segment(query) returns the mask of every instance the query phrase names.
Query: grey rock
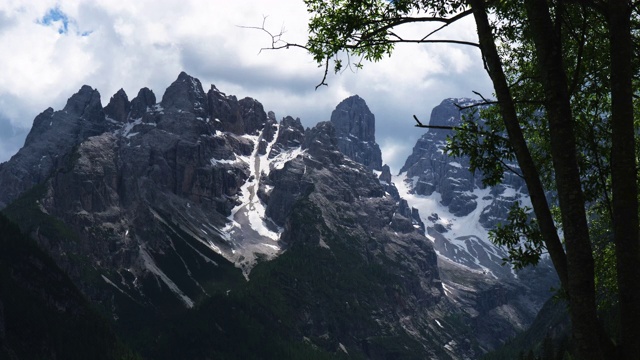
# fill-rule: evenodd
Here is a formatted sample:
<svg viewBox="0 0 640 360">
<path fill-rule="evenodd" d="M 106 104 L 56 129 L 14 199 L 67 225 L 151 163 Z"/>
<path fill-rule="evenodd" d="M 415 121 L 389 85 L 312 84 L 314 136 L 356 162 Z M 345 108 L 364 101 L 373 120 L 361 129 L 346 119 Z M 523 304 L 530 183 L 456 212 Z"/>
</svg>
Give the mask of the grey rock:
<svg viewBox="0 0 640 360">
<path fill-rule="evenodd" d="M 301 147 L 304 141 L 305 133 L 304 127 L 303 127 L 299 118 L 295 119 L 289 116 L 287 116 L 280 121 L 278 135 L 276 141 L 271 150 L 269 157 L 271 159 L 277 156 L 286 150 L 294 148 Z"/>
<path fill-rule="evenodd" d="M 111 98 L 104 110 L 106 116 L 114 120 L 119 123 L 122 123 L 127 121 L 129 114 L 131 110 L 131 105 L 125 92 L 122 88 L 111 97 Z"/>
<path fill-rule="evenodd" d="M 472 212 L 477 206 L 476 197 L 470 193 L 477 187 L 483 187 L 481 181 L 480 174 L 475 175 L 468 171 L 469 163 L 468 158 L 453 158 L 444 153 L 444 148 L 447 136 L 453 135 L 451 130 L 429 129 L 418 141 L 414 147 L 412 154 L 408 157 L 400 172 L 406 172 L 408 178 L 419 177 L 413 190 L 416 194 L 429 196 L 437 190 L 441 195 L 441 203 L 446 206 L 456 216 L 465 216 Z M 458 126 L 461 122 L 461 115 L 459 110 L 455 105 L 458 100 L 469 102 L 469 99 L 446 99 L 439 105 L 434 108 L 431 115 L 430 125 L 447 126 Z"/>
<path fill-rule="evenodd" d="M 220 91 L 214 85 L 213 84 L 207 94 L 209 110 L 209 115 L 217 129 L 227 132 L 231 132 L 235 134 L 240 135 L 244 133 L 245 126 L 241 115 L 241 111 L 236 97 L 232 95 L 228 96 Z"/>
<path fill-rule="evenodd" d="M 187 112 L 204 119 L 207 115 L 207 98 L 204 92 L 201 84 L 199 80 L 190 76 L 184 72 L 181 72 L 176 80 L 168 87 L 163 96 L 160 104 L 166 111 Z"/>
<path fill-rule="evenodd" d="M 129 119 L 138 119 L 143 117 L 147 113 L 147 109 L 153 107 L 156 103 L 156 99 L 155 95 L 152 90 L 145 87 L 140 89 L 137 95 L 131 102 L 131 111 Z"/>
<path fill-rule="evenodd" d="M 389 165 L 384 164 L 381 169 L 381 173 L 379 176 L 380 181 L 385 182 L 390 184 L 392 182 L 392 178 Z"/>
<path fill-rule="evenodd" d="M 49 108 L 37 116 L 22 148 L 7 162 L 0 166 L 0 188 L 4 190 L 0 194 L 0 209 L 4 207 L 19 196 L 23 192 L 35 185 L 44 182 L 54 169 L 65 165 L 68 156 L 73 148 L 91 136 L 100 134 L 110 129 L 112 125 L 105 120 L 105 115 L 100 102 L 100 95 L 97 90 L 85 85 L 69 99 L 64 109 L 59 112 Z"/>
<path fill-rule="evenodd" d="M 80 90 L 69 99 L 63 110 L 70 115 L 74 115 L 79 117 L 84 116 L 88 118 L 94 118 L 104 114 L 100 100 L 100 95 L 97 90 L 92 89 L 89 85 L 83 85 Z"/>
<path fill-rule="evenodd" d="M 314 188 L 314 182 L 304 178 L 306 167 L 305 161 L 290 161 L 285 164 L 282 170 L 271 171 L 269 178 L 269 183 L 274 185 L 274 188 L 269 195 L 267 203 L 266 215 L 279 226 L 284 226 L 287 219 L 292 211 L 293 207 L 300 198 L 309 194 Z"/>
<path fill-rule="evenodd" d="M 430 241 L 421 234 L 418 214 L 404 201 L 397 201 L 385 193 L 380 181 L 370 169 L 338 152 L 336 146 L 335 131 L 331 123 L 325 122 L 305 131 L 304 146 L 306 153 L 288 162 L 282 169 L 272 171 L 269 177 L 274 188 L 266 212 L 291 214 L 284 217 L 282 240 L 288 244 L 289 251 L 301 247 L 307 248 L 309 253 L 327 254 L 329 259 L 340 259 L 348 251 L 350 259 L 340 265 L 349 268 L 350 264 L 366 263 L 372 269 L 381 266 L 385 274 L 396 279 L 372 298 L 362 297 L 360 292 L 354 290 L 346 306 L 353 306 L 364 311 L 372 311 L 370 316 L 376 320 L 369 326 L 363 327 L 356 323 L 342 325 L 342 331 L 334 331 L 333 316 L 323 313 L 328 307 L 321 296 L 302 314 L 295 317 L 305 336 L 311 338 L 327 336 L 346 346 L 360 348 L 370 358 L 382 358 L 386 348 L 377 346 L 373 339 L 382 336 L 409 336 L 425 345 L 423 356 L 429 358 L 472 358 L 478 355 L 446 320 L 447 315 L 466 317 L 464 313 L 452 306 L 444 292 L 438 273 L 436 254 Z M 439 351 L 448 342 L 452 351 Z M 304 222 L 290 220 L 302 216 Z M 335 276 L 341 277 L 340 270 Z"/>
<path fill-rule="evenodd" d="M 244 125 L 243 133 L 248 134 L 254 135 L 260 130 L 262 130 L 267 120 L 267 115 L 264 110 L 263 106 L 259 102 L 252 98 L 246 97 L 238 102 L 240 109 Z"/>
<path fill-rule="evenodd" d="M 335 128 L 337 141 L 337 145 L 340 151 L 352 159 L 372 169 L 381 170 L 382 166 L 382 160 L 380 148 L 375 142 L 375 117 L 368 108 L 365 101 L 356 94 L 342 101 L 331 114 L 331 121 Z"/>
<path fill-rule="evenodd" d="M 379 180 L 385 191 L 397 201 L 401 200 L 398 190 L 392 180 L 390 169 L 388 165 L 384 165 L 381 172 L 379 176 Z"/>
</svg>

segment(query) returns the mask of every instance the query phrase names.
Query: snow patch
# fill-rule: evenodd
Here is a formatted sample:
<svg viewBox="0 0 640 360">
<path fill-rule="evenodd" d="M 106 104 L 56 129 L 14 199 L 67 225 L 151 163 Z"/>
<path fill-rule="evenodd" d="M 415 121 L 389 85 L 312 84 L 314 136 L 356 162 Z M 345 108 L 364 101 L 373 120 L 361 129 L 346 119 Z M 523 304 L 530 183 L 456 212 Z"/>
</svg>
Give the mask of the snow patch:
<svg viewBox="0 0 640 360">
<path fill-rule="evenodd" d="M 498 259 L 503 258 L 500 254 L 503 251 L 489 240 L 488 231 L 480 223 L 480 217 L 485 208 L 492 204 L 493 198 L 490 193 L 490 188 L 481 189 L 476 187 L 472 192 L 465 192 L 465 194 L 472 195 L 477 203 L 476 209 L 466 216 L 458 217 L 451 213 L 447 207 L 441 204 L 441 196 L 437 191 L 428 196 L 415 194 L 413 190 L 419 181 L 419 176 L 407 178 L 406 172 L 392 177 L 401 197 L 407 200 L 409 206 L 418 209 L 421 219 L 426 226 L 424 235 L 431 241 L 435 243 L 435 238 L 427 233 L 429 227 L 439 223 L 448 230 L 443 235 L 448 241 L 446 246 L 450 249 L 440 255 L 463 266 L 471 266 L 475 265 L 485 269 L 494 275 L 487 266 L 495 266 L 494 261 L 490 264 L 479 260 L 479 251 L 494 256 Z M 432 214 L 437 214 L 437 218 L 433 220 Z"/>
<path fill-rule="evenodd" d="M 213 166 L 220 164 L 233 164 L 237 162 L 239 160 L 234 160 L 218 159 L 212 158 L 211 157 L 210 162 Z"/>
<path fill-rule="evenodd" d="M 249 179 L 241 186 L 239 199 L 241 203 L 233 208 L 229 217 L 230 223 L 221 231 L 230 234 L 234 228 L 241 229 L 246 221 L 249 227 L 263 237 L 271 240 L 277 244 L 283 229 L 279 228 L 275 231 L 271 230 L 266 223 L 265 206 L 257 195 L 257 192 L 260 186 L 261 175 L 264 167 L 268 169 L 269 163 L 266 159 L 266 155 L 258 155 L 259 146 L 263 133 L 262 131 L 258 136 L 254 135 L 243 135 L 240 136 L 253 142 L 254 146 L 253 153 L 249 156 L 238 156 L 239 159 L 249 164 L 250 174 Z M 268 144 L 267 149 L 270 150 L 277 137 L 274 137 L 274 140 Z M 276 250 L 279 251 L 279 246 L 274 245 Z"/>
</svg>

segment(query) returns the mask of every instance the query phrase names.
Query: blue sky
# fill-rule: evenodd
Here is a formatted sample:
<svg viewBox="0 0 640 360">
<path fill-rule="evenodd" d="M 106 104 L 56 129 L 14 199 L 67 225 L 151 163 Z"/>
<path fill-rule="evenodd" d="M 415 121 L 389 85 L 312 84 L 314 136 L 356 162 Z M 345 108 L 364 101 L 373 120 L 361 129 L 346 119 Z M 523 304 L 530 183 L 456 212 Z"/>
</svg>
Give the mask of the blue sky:
<svg viewBox="0 0 640 360">
<path fill-rule="evenodd" d="M 61 10 L 59 4 L 54 7 L 49 9 L 42 18 L 37 20 L 36 23 L 44 26 L 56 28 L 58 33 L 59 34 L 64 35 L 69 33 L 69 28 L 70 24 L 75 25 L 74 19 L 70 19 L 68 15 Z M 82 36 L 86 36 L 90 35 L 91 31 L 84 31 L 82 32 L 77 32 L 77 35 Z"/>
<path fill-rule="evenodd" d="M 36 115 L 49 107 L 61 109 L 68 98 L 84 84 L 99 89 L 104 106 L 118 89 L 123 88 L 131 99 L 142 86 L 151 88 L 159 100 L 166 88 L 182 70 L 200 79 L 205 87 L 214 84 L 222 91 L 240 97 L 254 97 L 279 118 L 289 115 L 300 118 L 307 128 L 330 118 L 331 112 L 342 99 L 357 93 L 365 100 L 376 117 L 376 139 L 382 148 L 384 160 L 397 172 L 424 130 L 415 128 L 412 114 L 428 120 L 431 109 L 447 97 L 472 97 L 474 89 L 490 97 L 492 91 L 477 49 L 452 45 L 399 45 L 392 56 L 356 72 L 349 70 L 328 77 L 329 86 L 314 90 L 323 73 L 304 50 L 258 51 L 271 43 L 269 38 L 259 31 L 244 29 L 237 25 L 259 26 L 267 15 L 267 27 L 274 30 L 286 29 L 285 38 L 291 42 L 305 43 L 308 14 L 302 0 L 275 0 L 267 2 L 250 0 L 224 1 L 219 0 L 139 1 L 88 0 L 66 1 L 37 0 L 33 1 L 7 0 L 0 3 L 0 52 L 11 55 L 0 57 L 3 75 L 0 79 L 0 161 L 5 161 L 19 149 Z M 449 30 L 448 36 L 475 40 L 475 26 L 470 22 Z M 408 34 L 423 34 L 426 29 L 417 26 L 403 30 Z"/>
<path fill-rule="evenodd" d="M 56 27 L 59 34 L 67 34 L 69 25 L 69 17 L 65 13 L 60 10 L 59 6 L 49 9 L 45 15 L 40 19 L 37 22 L 42 25 L 47 26 L 51 26 Z"/>
</svg>

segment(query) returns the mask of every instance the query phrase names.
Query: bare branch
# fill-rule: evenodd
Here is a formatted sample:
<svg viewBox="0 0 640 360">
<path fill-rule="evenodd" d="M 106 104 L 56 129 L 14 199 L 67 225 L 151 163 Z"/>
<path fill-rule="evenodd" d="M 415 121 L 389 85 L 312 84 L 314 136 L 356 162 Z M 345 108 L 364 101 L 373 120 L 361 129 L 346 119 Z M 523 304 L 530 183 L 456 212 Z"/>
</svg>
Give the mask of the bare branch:
<svg viewBox="0 0 640 360">
<path fill-rule="evenodd" d="M 400 25 L 411 23 L 428 22 L 440 22 L 445 24 L 440 29 L 445 27 L 456 21 L 461 19 L 472 13 L 471 10 L 467 10 L 450 18 L 429 16 L 425 17 L 400 17 L 388 19 L 384 19 L 384 21 L 374 21 L 366 22 L 365 25 L 375 25 L 384 22 L 388 22 L 387 24 L 368 33 L 362 35 L 366 38 L 369 38 L 380 33 L 388 30 Z M 422 39 L 426 39 L 429 35 L 427 35 Z M 438 28 L 434 33 L 440 30 Z"/>
<path fill-rule="evenodd" d="M 377 24 L 388 23 L 368 33 L 353 35 L 352 43 L 343 45 L 348 56 L 350 51 L 360 49 L 366 46 L 371 46 L 398 43 L 445 43 L 479 47 L 479 44 L 473 42 L 460 40 L 431 40 L 426 38 L 452 23 L 461 19 L 472 13 L 468 10 L 449 18 L 439 17 L 401 17 L 379 21 L 371 21 L 370 24 Z M 399 25 L 420 22 L 440 22 L 445 24 L 428 35 L 420 39 L 405 39 L 393 32 L 390 32 L 391 39 L 371 39 L 375 35 Z M 275 50 L 288 49 L 292 47 L 300 48 L 310 52 L 310 48 L 308 46 L 295 43 L 291 43 L 282 39 L 285 31 L 283 26 L 277 34 L 267 30 L 266 25 L 267 16 L 263 16 L 263 21 L 261 26 L 249 26 L 237 25 L 238 27 L 246 29 L 258 30 L 263 32 L 271 38 L 271 46 L 260 48 L 259 53 L 265 50 Z M 328 86 L 326 80 L 328 76 L 329 64 L 331 59 L 328 55 L 324 60 L 324 72 L 321 82 L 315 87 L 316 91 L 321 85 Z M 349 68 L 351 63 L 349 58 Z"/>
<path fill-rule="evenodd" d="M 508 84 L 509 89 L 510 88 L 514 87 L 520 83 L 526 80 L 537 80 L 536 77 L 528 76 L 524 74 L 520 74 L 520 75 L 515 81 L 510 84 Z"/>
<path fill-rule="evenodd" d="M 511 167 L 507 164 L 501 159 L 499 159 L 499 161 L 504 167 L 505 168 L 512 173 L 521 178 L 524 179 L 524 176 Z"/>
<path fill-rule="evenodd" d="M 467 131 L 475 133 L 479 135 L 482 135 L 499 139 L 508 143 L 510 141 L 506 138 L 491 132 L 489 132 L 477 129 L 472 129 L 455 126 L 430 125 L 425 125 L 419 121 L 416 115 L 412 115 L 418 124 L 415 125 L 416 127 L 432 129 L 446 130 L 463 131 Z"/>
<path fill-rule="evenodd" d="M 471 91 L 478 96 L 485 102 L 491 102 L 485 98 L 482 94 L 476 91 Z"/>
<path fill-rule="evenodd" d="M 455 22 L 473 13 L 472 12 L 471 8 L 453 17 L 447 22 L 438 28 L 434 30 L 425 36 L 423 39 L 424 40 L 443 29 Z"/>
<path fill-rule="evenodd" d="M 480 102 L 465 106 L 462 106 L 456 103 L 453 104 L 460 110 L 460 111 L 477 107 L 488 105 L 498 104 L 498 101 L 482 101 L 484 102 Z"/>
<path fill-rule="evenodd" d="M 328 83 L 327 85 L 326 80 L 328 75 L 329 63 L 330 59 L 328 56 L 325 60 L 325 68 L 323 77 L 320 83 L 315 86 L 315 90 L 316 90 L 321 86 L 328 86 Z"/>
<path fill-rule="evenodd" d="M 458 105 L 460 104 L 454 103 L 454 105 L 460 110 L 464 110 L 481 106 L 488 105 L 493 105 L 500 104 L 500 102 L 498 101 L 492 101 L 484 100 L 484 97 L 482 102 L 475 103 L 470 105 L 464 106 Z M 539 100 L 517 100 L 519 101 L 514 101 L 514 104 L 534 104 L 543 105 L 544 103 L 543 101 Z M 477 94 L 477 92 L 473 91 L 473 92 Z"/>
<path fill-rule="evenodd" d="M 282 39 L 285 32 L 283 27 L 279 33 L 275 34 L 266 29 L 265 24 L 266 24 L 267 16 L 263 16 L 263 22 L 261 26 L 253 26 L 235 25 L 240 28 L 247 29 L 259 30 L 267 34 L 271 39 L 271 47 L 264 47 L 260 49 L 259 54 L 264 50 L 272 50 L 287 49 L 293 47 L 301 48 L 308 51 L 309 50 L 307 46 L 294 43 L 290 43 Z"/>
</svg>

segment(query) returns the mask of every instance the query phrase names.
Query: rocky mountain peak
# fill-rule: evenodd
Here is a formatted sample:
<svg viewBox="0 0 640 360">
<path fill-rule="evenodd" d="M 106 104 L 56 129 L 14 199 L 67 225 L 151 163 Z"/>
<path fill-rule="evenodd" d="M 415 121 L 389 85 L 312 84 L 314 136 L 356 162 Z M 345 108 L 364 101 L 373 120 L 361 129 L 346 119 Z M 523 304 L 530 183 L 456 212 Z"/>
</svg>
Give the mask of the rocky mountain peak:
<svg viewBox="0 0 640 360">
<path fill-rule="evenodd" d="M 460 113 L 460 109 L 468 105 L 477 102 L 467 98 L 448 98 L 443 100 L 440 104 L 432 109 L 429 125 L 442 126 L 455 126 L 460 124 L 461 120 Z"/>
<path fill-rule="evenodd" d="M 244 133 L 249 134 L 254 134 L 258 132 L 258 130 L 262 129 L 267 120 L 267 114 L 264 109 L 261 103 L 254 99 L 249 97 L 241 99 L 238 103 L 241 113 L 241 117 L 244 123 Z"/>
<path fill-rule="evenodd" d="M 232 95 L 227 95 L 219 90 L 212 84 L 210 89 L 207 93 L 206 98 L 208 102 L 208 115 L 212 121 L 217 130 L 233 133 L 237 135 L 248 134 L 256 134 L 258 130 L 262 129 L 266 122 L 268 117 L 262 105 L 257 101 L 248 97 L 238 101 L 237 97 Z"/>
<path fill-rule="evenodd" d="M 289 149 L 300 148 L 304 140 L 304 136 L 305 131 L 299 118 L 295 118 L 288 116 L 281 120 L 276 140 L 271 149 L 270 153 L 268 154 L 268 158 L 272 159 L 276 157 Z"/>
<path fill-rule="evenodd" d="M 162 98 L 161 105 L 166 111 L 189 112 L 197 116 L 205 116 L 207 107 L 207 99 L 200 81 L 182 71 L 178 77 L 166 90 Z"/>
<path fill-rule="evenodd" d="M 65 112 L 71 115 L 78 116 L 90 115 L 95 112 L 102 111 L 102 107 L 99 92 L 87 85 L 83 85 L 80 90 L 69 98 L 66 105 L 63 110 Z"/>
<path fill-rule="evenodd" d="M 64 163 L 69 151 L 88 138 L 102 133 L 109 129 L 109 124 L 105 119 L 105 113 L 101 104 L 99 92 L 89 86 L 83 85 L 80 90 L 69 98 L 66 105 L 62 111 L 54 111 L 51 107 L 44 111 L 35 118 L 32 127 L 25 141 L 25 145 L 0 170 L 0 201 L 0 209 L 4 207 L 26 190 L 48 178 L 52 170 Z"/>
<path fill-rule="evenodd" d="M 130 111 L 131 111 L 130 118 L 134 119 L 141 118 L 146 112 L 148 108 L 156 104 L 156 99 L 155 95 L 152 90 L 145 87 L 140 89 L 137 95 L 131 102 Z"/>
<path fill-rule="evenodd" d="M 25 140 L 25 147 L 32 144 L 44 133 L 48 131 L 48 128 L 52 126 L 53 122 L 53 116 L 55 112 L 53 108 L 50 107 L 35 117 L 32 127 Z"/>
<path fill-rule="evenodd" d="M 114 120 L 121 123 L 126 121 L 130 111 L 131 104 L 124 90 L 121 87 L 111 98 L 108 104 L 104 109 L 105 115 Z"/>
<path fill-rule="evenodd" d="M 363 99 L 356 94 L 340 102 L 332 113 L 330 122 L 334 125 L 337 141 L 337 145 L 341 152 L 354 160 L 368 167 L 376 170 L 380 170 L 382 166 L 382 160 L 380 148 L 375 142 L 375 117 L 371 112 Z"/>
<path fill-rule="evenodd" d="M 375 117 L 371 112 L 366 104 L 365 100 L 357 95 L 353 95 L 339 103 L 331 115 L 331 122 L 333 123 L 338 135 L 351 135 L 361 141 L 375 141 Z"/>
</svg>

